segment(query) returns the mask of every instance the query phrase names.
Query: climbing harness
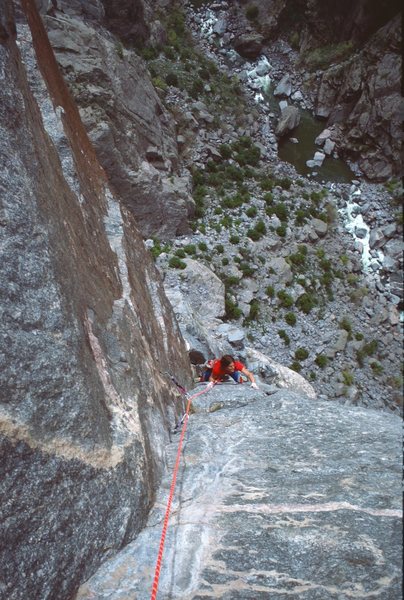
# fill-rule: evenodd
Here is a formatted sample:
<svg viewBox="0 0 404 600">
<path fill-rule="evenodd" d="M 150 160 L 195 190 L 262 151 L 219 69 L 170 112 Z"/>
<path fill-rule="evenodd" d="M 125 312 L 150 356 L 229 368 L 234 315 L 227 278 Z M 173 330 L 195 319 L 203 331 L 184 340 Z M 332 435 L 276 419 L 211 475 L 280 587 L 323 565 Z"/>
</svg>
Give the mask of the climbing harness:
<svg viewBox="0 0 404 600">
<path fill-rule="evenodd" d="M 173 475 L 170 491 L 164 519 L 162 532 L 156 564 L 155 573 L 152 588 L 151 600 L 156 600 L 164 546 L 171 506 L 174 493 L 179 466 L 183 441 L 189 417 L 189 413 L 193 399 L 208 391 L 207 387 L 191 396 L 189 396 L 185 389 L 176 382 L 174 378 L 170 375 L 171 378 L 177 386 L 182 388 L 188 399 L 185 413 L 181 420 L 182 426 Z"/>
</svg>

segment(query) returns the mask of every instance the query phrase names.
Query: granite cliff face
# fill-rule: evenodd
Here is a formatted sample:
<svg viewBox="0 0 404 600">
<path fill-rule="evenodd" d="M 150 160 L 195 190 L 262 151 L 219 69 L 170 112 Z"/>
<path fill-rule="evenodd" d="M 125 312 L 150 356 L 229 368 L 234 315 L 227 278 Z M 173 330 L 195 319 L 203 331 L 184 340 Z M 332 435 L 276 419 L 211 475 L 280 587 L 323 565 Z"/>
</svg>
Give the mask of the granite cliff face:
<svg viewBox="0 0 404 600">
<path fill-rule="evenodd" d="M 33 2 L 23 2 L 33 33 L 39 65 L 53 102 L 43 96 L 42 115 L 30 88 L 18 49 L 10 2 L 1 1 L 1 69 L 1 211 L 0 215 L 2 319 L 0 363 L 1 413 L 0 429 L 2 518 L 1 523 L 0 597 L 9 599 L 34 598 L 68 598 L 97 565 L 133 537 L 144 524 L 162 468 L 162 446 L 175 416 L 182 409 L 177 393 L 165 372 L 174 373 L 186 386 L 191 378 L 186 350 L 150 255 L 143 243 L 130 213 L 120 206 L 110 189 L 60 74 Z M 45 88 L 37 70 L 35 92 L 39 98 Z"/>
<path fill-rule="evenodd" d="M 155 235 L 164 240 L 189 230 L 188 219 L 194 211 L 189 174 L 179 172 L 177 139 L 174 124 L 155 91 L 144 62 L 135 53 L 127 51 L 122 43 L 139 44 L 149 30 L 145 23 L 145 10 L 141 2 L 133 2 L 123 6 L 112 3 L 93 3 L 91 12 L 84 4 L 60 2 L 57 9 L 44 17 L 50 41 L 59 64 L 79 108 L 81 117 L 101 163 L 117 195 L 135 216 L 137 224 L 145 237 Z"/>
</svg>

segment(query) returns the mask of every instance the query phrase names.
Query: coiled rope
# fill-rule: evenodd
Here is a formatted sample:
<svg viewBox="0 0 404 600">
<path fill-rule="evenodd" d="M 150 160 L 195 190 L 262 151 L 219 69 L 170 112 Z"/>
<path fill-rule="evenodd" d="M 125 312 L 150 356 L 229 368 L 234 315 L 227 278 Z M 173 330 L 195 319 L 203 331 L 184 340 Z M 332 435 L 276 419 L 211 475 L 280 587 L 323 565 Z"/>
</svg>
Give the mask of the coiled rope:
<svg viewBox="0 0 404 600">
<path fill-rule="evenodd" d="M 172 501 L 174 493 L 179 466 L 181 454 L 182 445 L 189 417 L 189 413 L 193 399 L 201 395 L 206 392 L 208 388 L 205 388 L 188 398 L 185 414 L 183 420 L 183 424 L 180 437 L 174 469 L 172 481 L 170 489 L 169 496 L 164 519 L 162 532 L 156 564 L 155 573 L 152 587 L 151 600 L 156 600 L 159 580 L 162 562 L 163 551 L 170 513 Z"/>
</svg>

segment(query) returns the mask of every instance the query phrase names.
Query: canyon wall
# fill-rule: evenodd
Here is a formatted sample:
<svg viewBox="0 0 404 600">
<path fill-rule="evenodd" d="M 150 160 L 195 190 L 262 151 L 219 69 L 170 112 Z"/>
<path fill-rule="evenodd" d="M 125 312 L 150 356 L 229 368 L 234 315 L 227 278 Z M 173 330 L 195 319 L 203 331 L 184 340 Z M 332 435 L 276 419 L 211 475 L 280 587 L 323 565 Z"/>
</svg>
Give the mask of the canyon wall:
<svg viewBox="0 0 404 600">
<path fill-rule="evenodd" d="M 186 386 L 191 378 L 186 350 L 158 275 L 130 211 L 122 208 L 110 188 L 60 73 L 33 1 L 23 3 L 33 34 L 39 66 L 53 102 L 48 101 L 49 114 L 53 114 L 55 131 L 47 130 L 29 84 L 17 44 L 11 3 L 2 0 L 0 36 L 0 119 L 1 193 L 0 224 L 2 320 L 0 363 L 1 415 L 0 425 L 1 479 L 1 525 L 0 596 L 12 600 L 24 598 L 68 598 L 102 561 L 135 536 L 144 524 L 162 468 L 162 451 L 176 414 L 182 413 L 182 401 L 166 373 L 173 374 Z M 52 137 L 59 136 L 59 155 Z M 37 70 L 35 85 L 39 86 L 40 74 Z"/>
<path fill-rule="evenodd" d="M 402 122 L 404 111 L 401 93 L 402 53 L 401 45 L 402 27 L 401 6 L 396 0 L 388 1 L 362 0 L 353 3 L 346 0 L 337 3 L 314 0 L 301 0 L 294 2 L 287 0 L 263 0 L 259 5 L 258 19 L 250 21 L 251 26 L 257 28 L 271 44 L 281 36 L 288 40 L 298 53 L 297 66 L 303 75 L 306 91 L 314 106 L 314 114 L 325 121 L 324 127 L 333 127 L 333 138 L 337 143 L 340 155 L 356 163 L 361 171 L 369 180 L 382 181 L 403 174 L 402 133 Z"/>
</svg>

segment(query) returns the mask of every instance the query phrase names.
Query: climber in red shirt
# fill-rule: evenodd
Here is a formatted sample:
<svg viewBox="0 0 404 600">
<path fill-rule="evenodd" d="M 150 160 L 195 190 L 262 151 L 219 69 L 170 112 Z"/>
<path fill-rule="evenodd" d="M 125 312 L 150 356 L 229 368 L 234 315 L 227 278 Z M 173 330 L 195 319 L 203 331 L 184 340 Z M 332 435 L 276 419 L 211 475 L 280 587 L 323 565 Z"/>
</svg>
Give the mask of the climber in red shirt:
<svg viewBox="0 0 404 600">
<path fill-rule="evenodd" d="M 202 381 L 207 381 L 212 384 L 216 382 L 224 380 L 228 375 L 238 383 L 242 383 L 242 374 L 246 376 L 251 383 L 251 386 L 255 389 L 259 389 L 252 373 L 246 369 L 243 363 L 234 360 L 234 358 L 230 355 L 224 355 L 221 359 L 217 359 L 211 362 L 211 368 L 206 369 L 202 376 Z"/>
</svg>

